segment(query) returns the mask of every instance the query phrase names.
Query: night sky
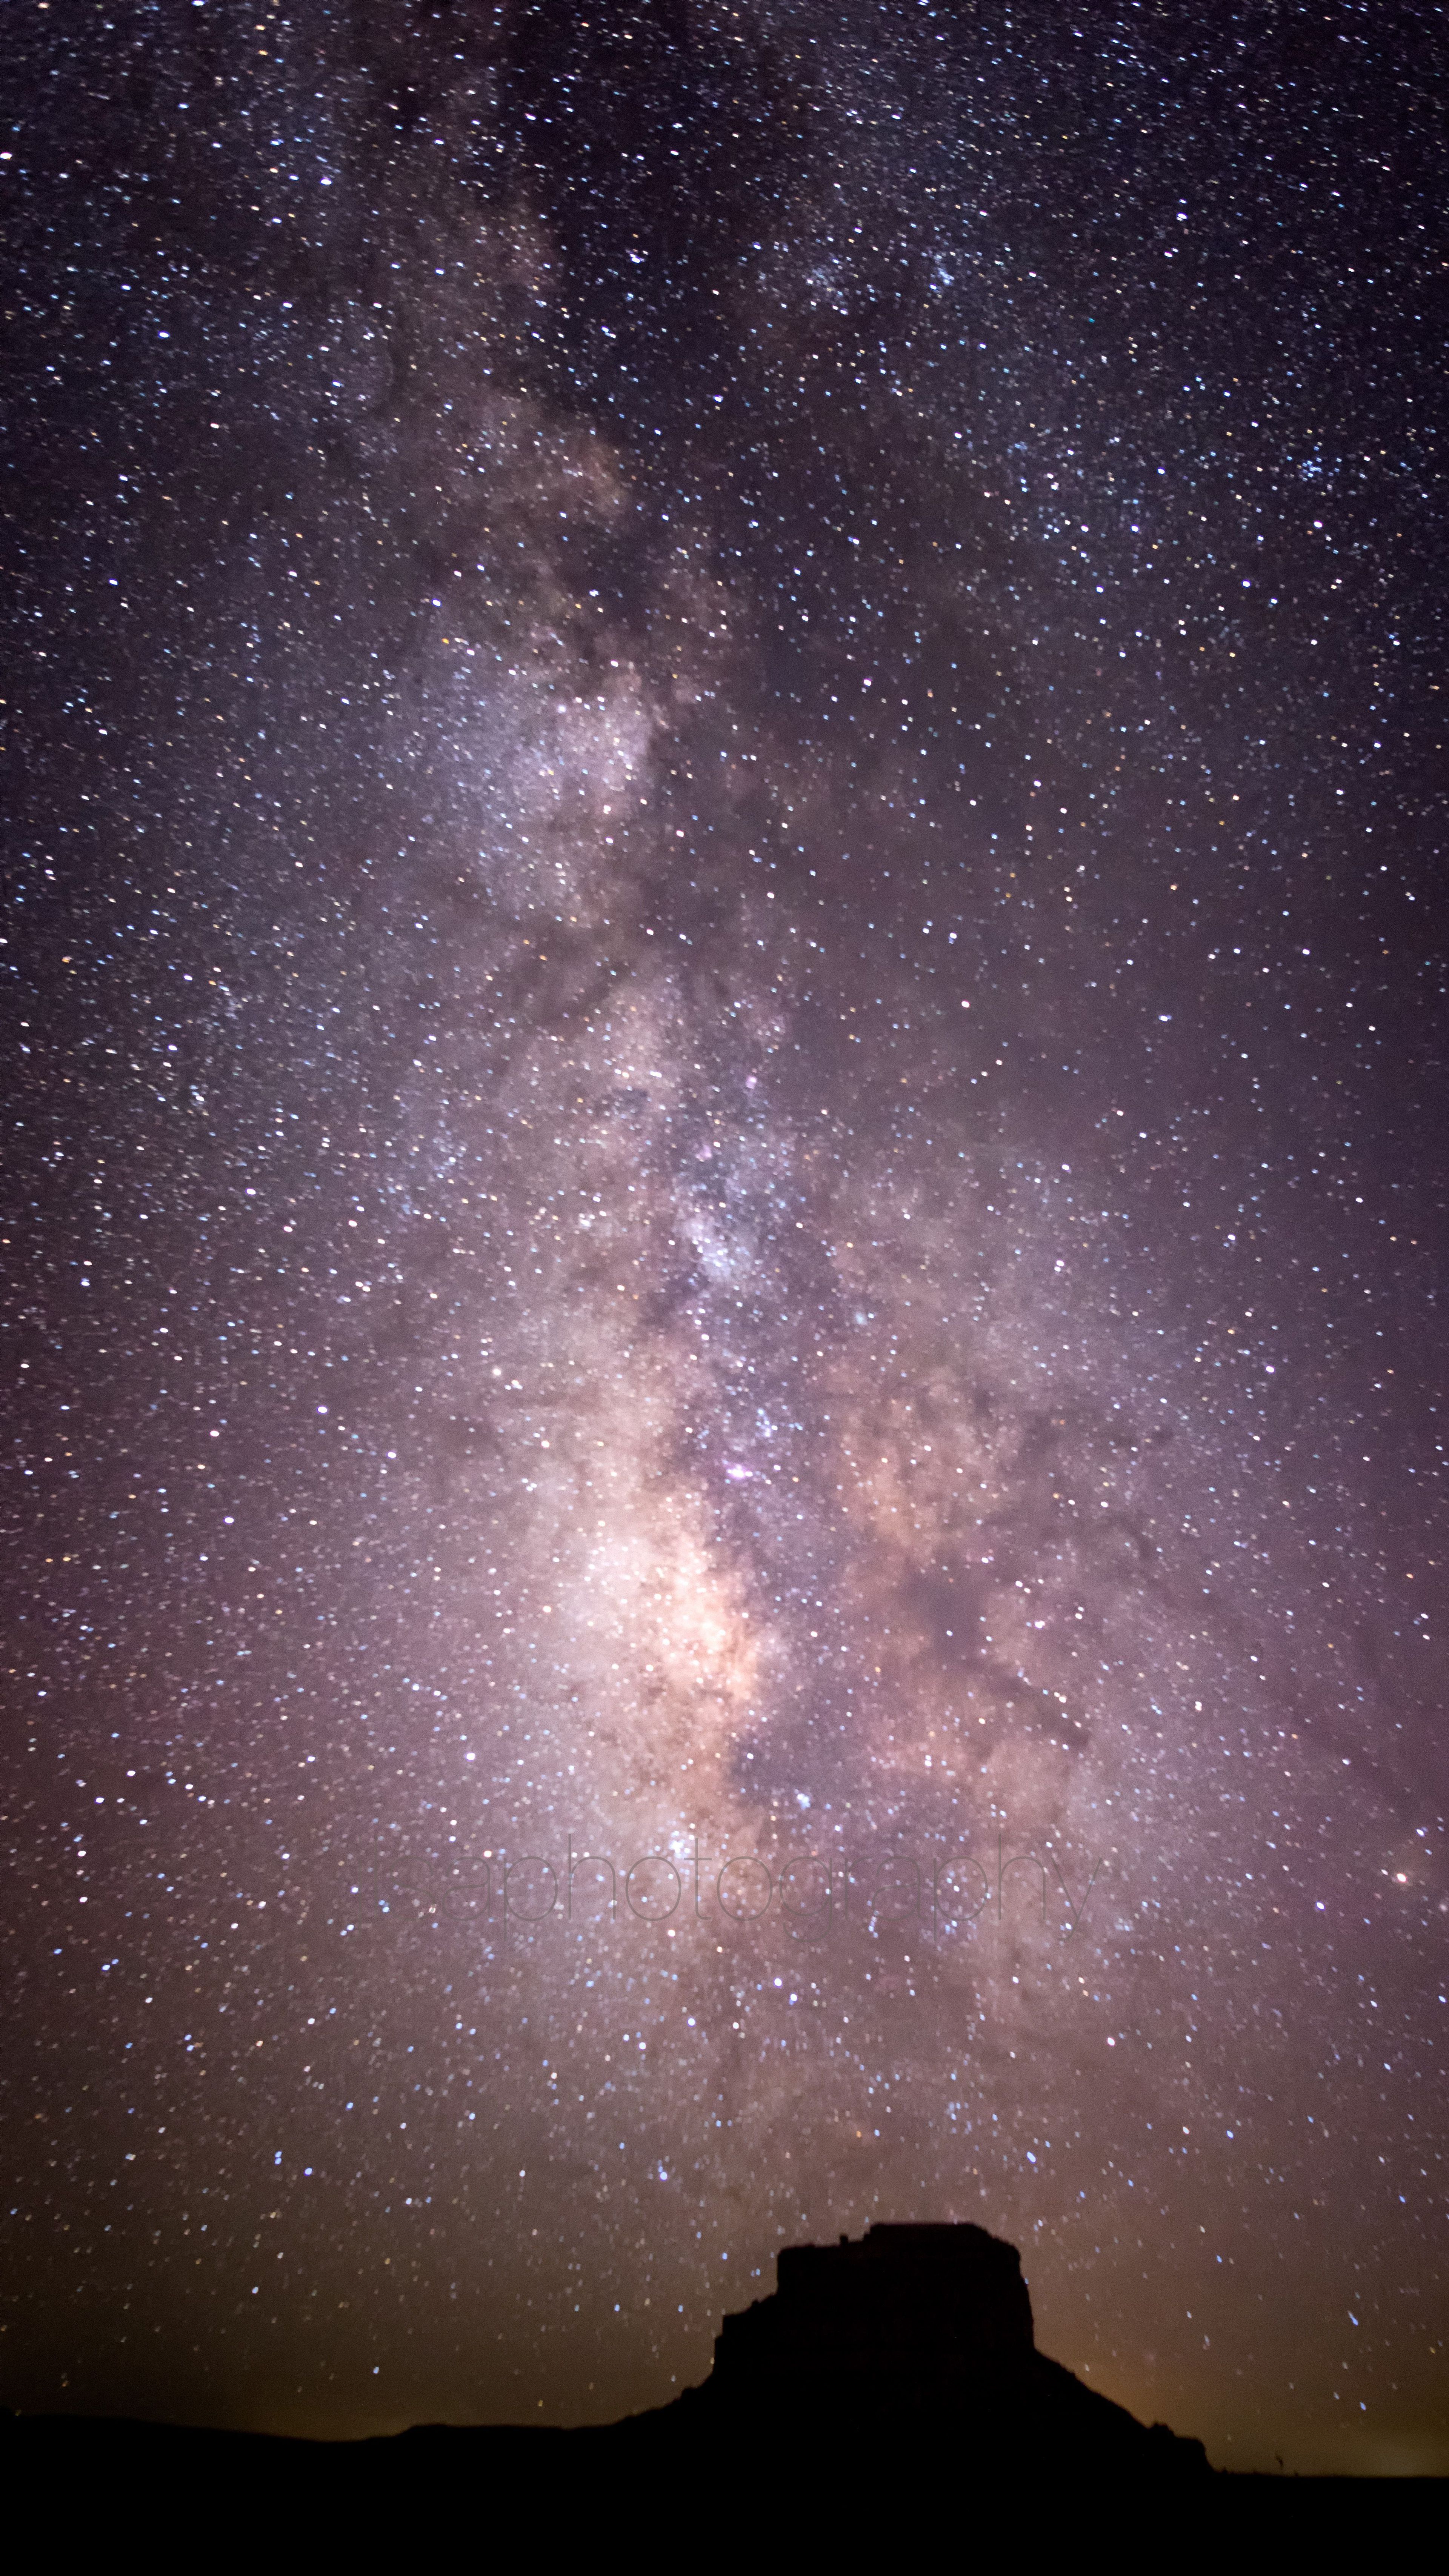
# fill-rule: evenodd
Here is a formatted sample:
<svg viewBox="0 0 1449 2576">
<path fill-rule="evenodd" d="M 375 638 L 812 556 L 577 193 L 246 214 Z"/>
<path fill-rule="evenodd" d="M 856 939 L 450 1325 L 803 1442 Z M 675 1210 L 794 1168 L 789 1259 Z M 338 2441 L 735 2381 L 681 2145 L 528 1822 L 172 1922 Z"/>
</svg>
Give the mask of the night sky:
<svg viewBox="0 0 1449 2576">
<path fill-rule="evenodd" d="M 1441 899 L 1445 19 L 1423 5 L 717 5 L 15 4 L 7 26 L 5 1220 L 3 2402 L 349 2435 L 427 2420 L 607 2421 L 704 2377 L 721 2314 L 772 2288 L 777 2248 L 887 2219 L 972 2219 L 1020 2245 L 1045 2350 L 1228 2465 L 1446 2470 L 1446 1808 L 1442 1340 L 1445 994 Z"/>
</svg>

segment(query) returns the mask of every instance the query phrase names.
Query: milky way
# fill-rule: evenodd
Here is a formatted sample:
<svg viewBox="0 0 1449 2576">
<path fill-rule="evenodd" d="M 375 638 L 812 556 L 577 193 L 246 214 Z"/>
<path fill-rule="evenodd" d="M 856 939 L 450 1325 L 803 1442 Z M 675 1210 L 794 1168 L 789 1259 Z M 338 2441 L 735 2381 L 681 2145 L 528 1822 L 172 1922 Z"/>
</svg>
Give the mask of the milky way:
<svg viewBox="0 0 1449 2576">
<path fill-rule="evenodd" d="M 224 11 L 27 22 L 12 153 L 21 392 L 9 521 L 15 613 L 5 1331 L 15 1360 L 6 1562 L 8 2402 L 352 2433 L 425 2418 L 606 2420 L 702 2377 L 720 2314 L 770 2286 L 778 2245 L 891 2218 L 973 2218 L 1021 2244 L 1044 2348 L 1232 2464 L 1442 2468 L 1445 1896 L 1437 1311 L 1442 1242 L 1435 412 L 1443 33 L 1408 8 L 1391 45 L 1356 12 L 889 8 L 383 8 Z"/>
</svg>

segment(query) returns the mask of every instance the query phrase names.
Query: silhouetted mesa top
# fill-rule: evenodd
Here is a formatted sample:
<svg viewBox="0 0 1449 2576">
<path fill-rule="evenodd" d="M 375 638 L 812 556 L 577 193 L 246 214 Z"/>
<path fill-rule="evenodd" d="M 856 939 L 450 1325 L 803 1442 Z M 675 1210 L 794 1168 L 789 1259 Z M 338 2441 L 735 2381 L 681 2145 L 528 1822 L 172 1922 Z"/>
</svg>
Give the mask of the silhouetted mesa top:
<svg viewBox="0 0 1449 2576">
<path fill-rule="evenodd" d="M 862 2240 L 787 2248 L 777 2258 L 777 2293 L 726 2319 L 715 2345 L 715 2382 L 721 2387 L 787 2388 L 860 2379 L 933 2385 L 1028 2359 L 1035 2352 L 1031 2303 L 1016 2249 L 974 2225 L 875 2225 Z"/>
<path fill-rule="evenodd" d="M 901 2411 L 950 2418 L 960 2432 L 1015 2450 L 1044 2451 L 1068 2465 L 1202 2472 L 1207 2466 L 1202 2446 L 1158 2425 L 1151 2429 L 1036 2350 L 1029 2294 L 1016 2248 L 974 2225 L 876 2224 L 860 2240 L 789 2248 L 778 2254 L 776 2293 L 723 2320 L 711 2378 L 699 2395 L 713 2409 L 848 2424 Z"/>
</svg>

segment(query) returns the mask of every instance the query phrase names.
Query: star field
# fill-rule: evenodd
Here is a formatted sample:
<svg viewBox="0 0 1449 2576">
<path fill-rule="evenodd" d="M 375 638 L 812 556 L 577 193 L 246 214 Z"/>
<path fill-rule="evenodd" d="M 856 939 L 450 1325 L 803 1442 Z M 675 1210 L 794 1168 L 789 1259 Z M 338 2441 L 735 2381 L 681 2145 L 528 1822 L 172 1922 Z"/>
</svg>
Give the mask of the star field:
<svg viewBox="0 0 1449 2576">
<path fill-rule="evenodd" d="M 769 2288 L 778 2246 L 897 2218 L 970 2218 L 1021 2244 L 1043 2349 L 1232 2466 L 1442 2469 L 1445 1953 L 1441 1088 L 1443 35 L 1429 10 L 935 7 L 389 6 L 21 12 L 6 180 L 12 255 L 5 1329 L 5 2402 L 350 2434 L 432 2419 L 606 2421 L 704 2376 L 720 2314 Z"/>
</svg>

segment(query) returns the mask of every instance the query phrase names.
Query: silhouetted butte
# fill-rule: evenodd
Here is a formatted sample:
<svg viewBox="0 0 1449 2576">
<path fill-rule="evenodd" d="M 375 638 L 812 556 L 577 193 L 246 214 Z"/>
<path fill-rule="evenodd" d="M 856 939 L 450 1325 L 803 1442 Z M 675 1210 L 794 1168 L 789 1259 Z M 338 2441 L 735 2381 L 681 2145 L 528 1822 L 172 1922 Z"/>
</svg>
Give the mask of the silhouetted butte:
<svg viewBox="0 0 1449 2576">
<path fill-rule="evenodd" d="M 777 2292 L 724 2319 L 710 2379 L 660 2414 L 689 2421 L 704 2436 L 727 2423 L 759 2441 L 773 2428 L 824 2443 L 840 2435 L 854 2443 L 884 2432 L 1000 2463 L 1024 2459 L 1074 2475 L 1202 2475 L 1208 2467 L 1202 2445 L 1159 2424 L 1149 2428 L 1036 2349 L 1030 2297 L 1016 2248 L 974 2225 L 876 2224 L 860 2240 L 787 2248 L 777 2258 Z"/>
</svg>

